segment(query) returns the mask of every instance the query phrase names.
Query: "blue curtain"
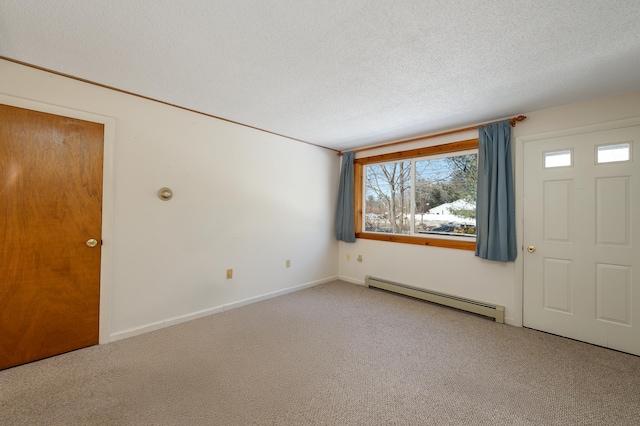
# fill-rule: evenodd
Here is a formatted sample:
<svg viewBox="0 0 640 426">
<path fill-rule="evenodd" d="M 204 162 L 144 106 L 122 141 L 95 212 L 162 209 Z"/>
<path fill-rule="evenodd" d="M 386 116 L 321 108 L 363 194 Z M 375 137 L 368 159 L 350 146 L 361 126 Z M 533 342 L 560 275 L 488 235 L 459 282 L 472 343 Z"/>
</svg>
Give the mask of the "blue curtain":
<svg viewBox="0 0 640 426">
<path fill-rule="evenodd" d="M 356 241 L 354 227 L 354 152 L 345 152 L 342 156 L 342 164 L 340 178 L 336 216 L 335 220 L 336 232 L 336 240 L 353 243 Z"/>
<path fill-rule="evenodd" d="M 505 262 L 515 260 L 517 253 L 515 227 L 515 207 L 513 173 L 511 149 L 511 126 L 508 120 L 479 127 L 478 182 L 477 188 L 476 225 L 477 238 L 475 255 L 481 258 Z"/>
</svg>

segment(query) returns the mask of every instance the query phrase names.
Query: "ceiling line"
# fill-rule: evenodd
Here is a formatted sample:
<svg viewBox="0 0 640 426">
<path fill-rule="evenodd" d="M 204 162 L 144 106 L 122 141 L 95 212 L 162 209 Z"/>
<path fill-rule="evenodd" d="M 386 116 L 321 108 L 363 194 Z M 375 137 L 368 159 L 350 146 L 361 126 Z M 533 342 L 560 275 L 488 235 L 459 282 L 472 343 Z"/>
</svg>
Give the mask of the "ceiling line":
<svg viewBox="0 0 640 426">
<path fill-rule="evenodd" d="M 53 70 L 25 62 L 4 56 L 0 55 L 0 59 L 4 60 L 35 69 L 78 81 L 118 92 L 147 100 L 183 110 L 223 121 L 252 129 L 298 142 L 325 149 L 339 153 L 339 150 L 331 148 L 310 142 L 281 134 L 239 122 L 210 114 L 171 103 L 139 94 L 89 80 Z"/>
</svg>

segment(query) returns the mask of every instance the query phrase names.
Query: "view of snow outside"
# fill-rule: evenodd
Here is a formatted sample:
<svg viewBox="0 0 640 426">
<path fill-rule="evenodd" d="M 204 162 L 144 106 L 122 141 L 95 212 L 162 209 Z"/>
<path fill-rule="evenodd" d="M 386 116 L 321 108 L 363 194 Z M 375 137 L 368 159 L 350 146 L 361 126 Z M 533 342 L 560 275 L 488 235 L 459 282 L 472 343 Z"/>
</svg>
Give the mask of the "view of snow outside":
<svg viewBox="0 0 640 426">
<path fill-rule="evenodd" d="M 477 168 L 477 153 L 429 159 L 419 159 L 365 166 L 365 191 L 364 228 L 366 232 L 380 232 L 400 234 L 433 234 L 475 237 L 475 211 Z"/>
</svg>

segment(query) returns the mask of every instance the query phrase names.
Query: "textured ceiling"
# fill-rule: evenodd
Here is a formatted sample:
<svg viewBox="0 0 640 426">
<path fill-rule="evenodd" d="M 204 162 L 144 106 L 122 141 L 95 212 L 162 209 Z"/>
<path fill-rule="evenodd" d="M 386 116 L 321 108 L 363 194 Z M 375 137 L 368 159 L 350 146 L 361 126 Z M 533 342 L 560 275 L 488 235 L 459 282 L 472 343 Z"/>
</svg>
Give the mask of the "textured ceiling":
<svg viewBox="0 0 640 426">
<path fill-rule="evenodd" d="M 0 0 L 0 55 L 17 60 L 326 147 L 343 150 L 460 127 L 563 104 L 640 89 L 640 1 L 636 0 L 347 0 L 343 1 L 153 0 Z"/>
</svg>

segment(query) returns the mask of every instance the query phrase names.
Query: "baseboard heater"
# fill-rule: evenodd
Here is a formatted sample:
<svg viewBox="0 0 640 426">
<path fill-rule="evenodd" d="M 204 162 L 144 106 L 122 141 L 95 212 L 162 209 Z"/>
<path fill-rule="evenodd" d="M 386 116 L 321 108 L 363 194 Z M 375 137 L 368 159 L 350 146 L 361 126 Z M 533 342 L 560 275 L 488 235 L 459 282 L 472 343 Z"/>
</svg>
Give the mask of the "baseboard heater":
<svg viewBox="0 0 640 426">
<path fill-rule="evenodd" d="M 402 284 L 372 277 L 366 275 L 365 284 L 371 288 L 376 288 L 404 295 L 458 309 L 489 317 L 494 318 L 497 323 L 504 323 L 504 307 L 474 300 L 451 295 L 424 289 L 417 288 Z"/>
</svg>

